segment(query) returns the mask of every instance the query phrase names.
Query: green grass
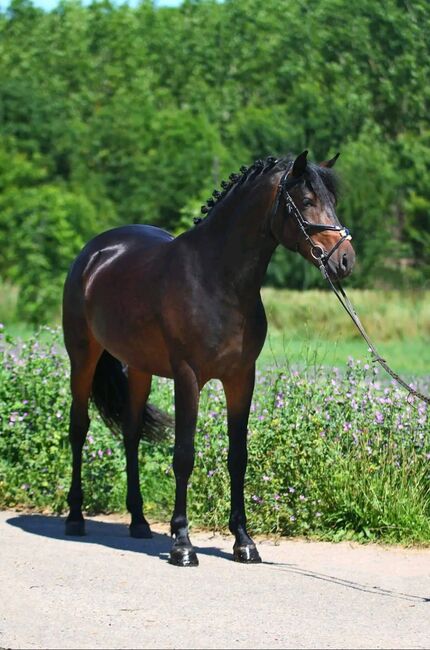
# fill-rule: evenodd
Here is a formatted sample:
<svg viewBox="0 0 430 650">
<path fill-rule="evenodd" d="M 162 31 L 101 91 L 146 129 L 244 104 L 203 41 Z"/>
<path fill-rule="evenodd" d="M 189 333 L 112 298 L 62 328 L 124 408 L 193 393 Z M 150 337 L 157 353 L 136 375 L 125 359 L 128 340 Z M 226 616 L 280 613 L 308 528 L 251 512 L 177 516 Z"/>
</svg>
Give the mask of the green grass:
<svg viewBox="0 0 430 650">
<path fill-rule="evenodd" d="M 333 294 L 319 291 L 300 292 L 285 290 L 263 289 L 263 298 L 269 322 L 268 336 L 258 363 L 259 368 L 273 365 L 282 368 L 291 365 L 316 365 L 345 367 L 349 357 L 364 359 L 370 358 L 367 345 Z M 380 353 L 394 370 L 409 377 L 430 375 L 430 292 L 363 291 L 356 290 L 348 292 L 367 330 Z"/>
<path fill-rule="evenodd" d="M 17 306 L 18 288 L 8 283 L 0 282 L 0 323 L 6 323 L 9 325 L 17 321 L 17 317 L 16 310 Z"/>
<path fill-rule="evenodd" d="M 349 340 L 359 340 L 360 336 L 354 325 L 332 292 L 312 290 L 303 292 L 265 288 L 262 293 L 265 306 L 269 321 L 274 328 L 287 334 L 293 339 L 322 338 L 330 341 Z M 430 342 L 430 291 L 421 291 L 347 290 L 349 295 L 370 337 L 382 342 L 387 341 L 405 341 L 411 339 L 424 339 Z"/>
<path fill-rule="evenodd" d="M 310 366 L 345 367 L 350 356 L 356 359 L 370 359 L 366 342 L 359 340 L 348 340 L 330 341 L 315 338 L 290 340 L 287 335 L 273 328 L 269 328 L 267 339 L 258 361 L 258 367 L 262 369 L 269 366 L 275 366 L 281 369 L 291 366 Z M 408 377 L 430 375 L 430 347 L 429 342 L 423 339 L 413 339 L 402 341 L 377 342 L 377 350 L 394 370 Z"/>
</svg>

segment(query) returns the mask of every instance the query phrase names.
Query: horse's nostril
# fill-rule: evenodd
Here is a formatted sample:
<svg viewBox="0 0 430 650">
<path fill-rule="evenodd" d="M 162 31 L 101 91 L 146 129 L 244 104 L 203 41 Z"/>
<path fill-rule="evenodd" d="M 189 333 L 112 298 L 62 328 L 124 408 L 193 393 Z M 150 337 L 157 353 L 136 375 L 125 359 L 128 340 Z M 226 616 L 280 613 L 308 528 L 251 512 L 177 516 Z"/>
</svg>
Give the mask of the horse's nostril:
<svg viewBox="0 0 430 650">
<path fill-rule="evenodd" d="M 341 266 L 344 271 L 347 271 L 348 269 L 348 257 L 346 253 L 345 252 L 342 256 L 341 261 Z"/>
</svg>

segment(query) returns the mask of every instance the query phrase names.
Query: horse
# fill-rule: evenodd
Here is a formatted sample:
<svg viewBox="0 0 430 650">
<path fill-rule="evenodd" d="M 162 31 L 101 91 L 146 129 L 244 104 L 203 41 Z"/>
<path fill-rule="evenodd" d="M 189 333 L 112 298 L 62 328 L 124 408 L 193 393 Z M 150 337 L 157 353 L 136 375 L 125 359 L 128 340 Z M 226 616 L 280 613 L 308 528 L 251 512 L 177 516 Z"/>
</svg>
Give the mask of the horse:
<svg viewBox="0 0 430 650">
<path fill-rule="evenodd" d="M 163 418 L 147 403 L 153 375 L 173 379 L 175 412 L 173 467 L 175 479 L 175 504 L 170 524 L 172 539 L 169 562 L 178 566 L 197 566 L 198 558 L 189 536 L 187 513 L 187 486 L 194 464 L 194 442 L 200 392 L 209 379 L 221 380 L 225 394 L 229 445 L 228 456 L 231 496 L 229 528 L 234 537 L 233 560 L 244 563 L 261 563 L 259 552 L 247 531 L 244 496 L 244 482 L 247 463 L 247 426 L 255 378 L 255 365 L 266 338 L 267 322 L 260 291 L 269 261 L 278 245 L 297 252 L 335 280 L 348 276 L 356 258 L 349 234 L 336 217 L 336 178 L 332 168 L 338 156 L 318 164 L 308 161 L 306 150 L 299 155 L 259 160 L 229 177 L 201 209 L 205 216 L 196 220 L 196 225 L 176 238 L 164 230 L 150 225 L 129 225 L 111 229 L 90 240 L 72 264 L 65 283 L 63 305 L 63 332 L 71 369 L 71 402 L 69 438 L 72 450 L 72 479 L 68 497 L 69 513 L 66 520 L 66 535 L 83 535 L 85 531 L 81 477 L 82 450 L 90 422 L 87 408 L 91 397 L 107 424 L 122 428 L 126 457 L 127 487 L 126 505 L 131 517 L 129 532 L 133 538 L 151 538 L 150 526 L 144 516 L 139 480 L 138 447 L 141 436 L 155 437 Z"/>
</svg>

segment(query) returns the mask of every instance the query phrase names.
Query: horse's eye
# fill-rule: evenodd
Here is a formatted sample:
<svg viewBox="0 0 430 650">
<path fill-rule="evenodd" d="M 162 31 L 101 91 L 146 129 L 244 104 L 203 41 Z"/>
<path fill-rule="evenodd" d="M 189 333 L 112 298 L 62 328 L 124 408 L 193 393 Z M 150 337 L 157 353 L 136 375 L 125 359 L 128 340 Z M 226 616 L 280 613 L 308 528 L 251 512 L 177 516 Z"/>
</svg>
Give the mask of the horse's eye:
<svg viewBox="0 0 430 650">
<path fill-rule="evenodd" d="M 304 208 L 305 207 L 314 207 L 315 205 L 315 203 L 311 200 L 307 198 L 306 197 L 303 201 Z"/>
</svg>

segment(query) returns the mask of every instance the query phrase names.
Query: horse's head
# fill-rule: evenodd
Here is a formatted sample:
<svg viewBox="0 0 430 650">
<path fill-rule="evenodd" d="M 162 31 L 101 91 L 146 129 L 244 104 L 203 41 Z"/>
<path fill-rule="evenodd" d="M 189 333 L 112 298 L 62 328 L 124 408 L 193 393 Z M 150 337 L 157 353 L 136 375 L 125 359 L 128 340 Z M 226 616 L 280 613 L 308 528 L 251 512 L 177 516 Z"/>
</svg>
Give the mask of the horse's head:
<svg viewBox="0 0 430 650">
<path fill-rule="evenodd" d="M 307 162 L 307 150 L 291 161 L 281 176 L 272 213 L 272 230 L 277 240 L 287 248 L 298 252 L 312 263 L 319 268 L 324 267 L 332 279 L 338 279 L 348 276 L 352 269 L 355 259 L 355 252 L 350 242 L 351 238 L 347 229 L 340 224 L 335 211 L 336 201 L 336 187 L 334 174 L 331 170 L 339 154 L 332 159 L 318 165 Z"/>
</svg>

